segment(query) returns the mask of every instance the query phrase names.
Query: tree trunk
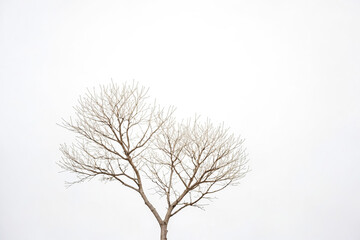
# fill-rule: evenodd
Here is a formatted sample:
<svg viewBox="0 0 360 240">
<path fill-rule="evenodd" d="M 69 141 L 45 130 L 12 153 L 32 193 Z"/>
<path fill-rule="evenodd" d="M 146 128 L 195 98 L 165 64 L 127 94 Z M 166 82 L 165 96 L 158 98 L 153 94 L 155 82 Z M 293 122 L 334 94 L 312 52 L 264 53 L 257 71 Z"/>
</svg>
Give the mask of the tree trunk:
<svg viewBox="0 0 360 240">
<path fill-rule="evenodd" d="M 163 223 L 160 225 L 161 229 L 161 236 L 160 240 L 167 240 L 167 231 L 168 233 L 167 227 L 167 223 Z"/>
</svg>

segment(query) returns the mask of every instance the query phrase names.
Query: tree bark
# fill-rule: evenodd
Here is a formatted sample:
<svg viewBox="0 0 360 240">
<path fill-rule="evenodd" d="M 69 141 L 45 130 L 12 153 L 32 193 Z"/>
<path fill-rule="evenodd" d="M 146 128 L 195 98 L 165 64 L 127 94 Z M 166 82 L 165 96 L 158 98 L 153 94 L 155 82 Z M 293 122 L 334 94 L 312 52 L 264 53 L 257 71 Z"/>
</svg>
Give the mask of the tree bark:
<svg viewBox="0 0 360 240">
<path fill-rule="evenodd" d="M 161 236 L 160 240 L 167 240 L 167 231 L 168 233 L 167 227 L 167 223 L 162 223 L 161 225 L 160 223 L 161 231 Z"/>
</svg>

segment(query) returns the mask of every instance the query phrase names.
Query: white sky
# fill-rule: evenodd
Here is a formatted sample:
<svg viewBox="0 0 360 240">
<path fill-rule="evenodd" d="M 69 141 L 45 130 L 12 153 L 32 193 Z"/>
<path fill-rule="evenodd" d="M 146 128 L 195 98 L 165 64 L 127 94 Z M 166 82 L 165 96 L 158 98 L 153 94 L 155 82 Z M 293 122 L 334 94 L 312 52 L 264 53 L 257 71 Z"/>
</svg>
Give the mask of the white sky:
<svg viewBox="0 0 360 240">
<path fill-rule="evenodd" d="M 169 240 L 193 239 L 300 240 L 317 240 L 360 239 L 360 78 L 360 2 L 356 0 L 267 1 L 261 0 L 244 1 L 228 0 L 156 1 L 104 0 L 100 1 L 0 0 L 0 106 L 1 110 L 0 169 L 0 239 L 13 240 L 36 240 L 159 239 L 159 229 L 155 219 L 137 195 L 115 183 L 104 184 L 94 180 L 65 190 L 64 181 L 72 177 L 61 173 L 56 163 L 60 158 L 59 144 L 70 140 L 70 135 L 55 124 L 70 116 L 77 99 L 87 88 L 110 82 L 137 81 L 150 88 L 150 94 L 163 104 L 177 106 L 177 116 L 184 118 L 198 113 L 217 122 L 223 122 L 235 132 L 245 137 L 252 170 L 239 186 L 226 189 L 203 211 L 193 208 L 184 211 L 170 221 Z"/>
</svg>

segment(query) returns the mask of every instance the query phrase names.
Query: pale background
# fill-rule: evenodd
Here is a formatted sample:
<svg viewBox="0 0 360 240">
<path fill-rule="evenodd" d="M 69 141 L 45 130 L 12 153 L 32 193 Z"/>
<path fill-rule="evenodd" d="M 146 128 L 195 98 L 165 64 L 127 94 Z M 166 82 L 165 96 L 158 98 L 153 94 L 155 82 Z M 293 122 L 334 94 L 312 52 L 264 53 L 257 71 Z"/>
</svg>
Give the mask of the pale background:
<svg viewBox="0 0 360 240">
<path fill-rule="evenodd" d="M 64 182 L 72 177 L 61 172 L 56 163 L 60 158 L 59 143 L 71 141 L 71 135 L 55 124 L 71 115 L 79 95 L 89 88 L 113 81 L 118 83 L 135 80 L 150 88 L 150 93 L 160 104 L 177 106 L 179 119 L 197 114 L 225 124 L 245 138 L 252 170 L 239 186 L 226 189 L 203 211 L 194 208 L 183 211 L 170 222 L 169 240 L 200 239 L 212 240 L 225 239 L 268 240 L 360 240 L 360 20 L 360 2 L 347 0 L 272 1 L 258 0 L 162 1 L 106 0 L 98 1 L 82 0 L 0 0 L 0 107 L 1 111 L 0 170 L 0 239 L 9 240 L 86 240 L 109 239 L 139 240 L 159 238 L 159 229 L 155 219 L 137 195 L 115 183 L 104 184 L 98 181 L 92 181 L 65 189 Z"/>
</svg>

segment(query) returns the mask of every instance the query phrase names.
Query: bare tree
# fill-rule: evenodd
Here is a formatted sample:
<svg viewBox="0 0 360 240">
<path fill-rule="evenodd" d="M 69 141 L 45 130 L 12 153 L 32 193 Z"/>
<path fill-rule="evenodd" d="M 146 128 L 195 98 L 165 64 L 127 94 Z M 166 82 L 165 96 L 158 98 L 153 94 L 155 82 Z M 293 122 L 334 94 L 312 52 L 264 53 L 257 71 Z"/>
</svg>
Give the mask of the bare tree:
<svg viewBox="0 0 360 240">
<path fill-rule="evenodd" d="M 231 134 L 222 126 L 214 126 L 210 121 L 200 122 L 198 117 L 177 124 L 173 116 L 174 108 L 161 108 L 155 103 L 147 103 L 147 91 L 144 87 L 140 87 L 136 84 L 119 86 L 113 83 L 107 86 L 101 86 L 99 91 L 93 90 L 88 92 L 84 97 L 80 97 L 78 104 L 75 108 L 76 118 L 64 122 L 60 125 L 73 132 L 77 135 L 77 140 L 70 145 L 62 144 L 60 148 L 63 156 L 59 164 L 62 168 L 77 175 L 77 180 L 69 183 L 70 185 L 99 176 L 106 181 L 116 181 L 138 193 L 157 220 L 161 229 L 161 240 L 167 240 L 167 228 L 170 218 L 183 209 L 190 206 L 203 208 L 200 201 L 211 198 L 213 194 L 236 182 L 247 174 L 246 163 L 247 159 L 243 147 L 243 140 Z M 160 216 L 158 211 L 148 198 L 148 189 L 152 189 L 163 198 L 166 206 L 165 216 Z"/>
</svg>

